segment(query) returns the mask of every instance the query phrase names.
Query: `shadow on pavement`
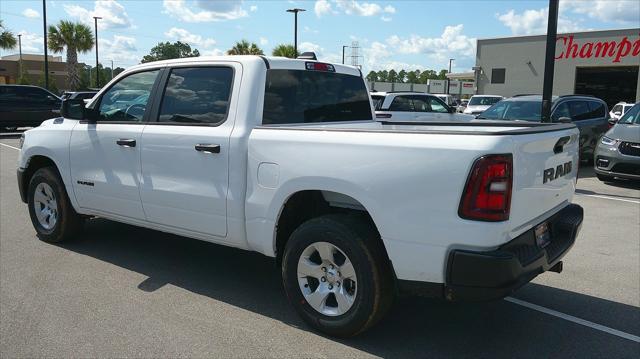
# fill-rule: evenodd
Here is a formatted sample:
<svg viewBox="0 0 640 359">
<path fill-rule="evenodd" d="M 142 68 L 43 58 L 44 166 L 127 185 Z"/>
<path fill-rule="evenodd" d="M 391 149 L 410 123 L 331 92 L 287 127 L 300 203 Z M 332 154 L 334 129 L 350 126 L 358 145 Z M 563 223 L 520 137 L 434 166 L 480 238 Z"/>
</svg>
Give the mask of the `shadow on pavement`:
<svg viewBox="0 0 640 359">
<path fill-rule="evenodd" d="M 400 298 L 385 319 L 369 331 L 355 338 L 336 341 L 372 354 L 385 357 L 550 357 L 611 357 L 630 356 L 640 348 L 639 344 L 503 301 L 472 304 L 455 304 L 421 298 Z M 82 239 L 60 246 L 66 249 L 98 259 L 147 276 L 137 287 L 141 290 L 152 292 L 168 284 L 266 316 L 304 330 L 311 330 L 297 316 L 287 302 L 281 285 L 279 271 L 273 260 L 258 254 L 95 218 L 88 222 Z M 530 283 L 525 289 L 529 296 L 539 296 L 553 303 L 556 297 L 559 303 L 580 306 L 578 314 L 589 320 L 588 313 L 605 313 L 611 318 L 620 318 L 636 324 L 617 326 L 621 330 L 632 330 L 633 334 L 638 335 L 638 308 L 576 293 Z"/>
</svg>

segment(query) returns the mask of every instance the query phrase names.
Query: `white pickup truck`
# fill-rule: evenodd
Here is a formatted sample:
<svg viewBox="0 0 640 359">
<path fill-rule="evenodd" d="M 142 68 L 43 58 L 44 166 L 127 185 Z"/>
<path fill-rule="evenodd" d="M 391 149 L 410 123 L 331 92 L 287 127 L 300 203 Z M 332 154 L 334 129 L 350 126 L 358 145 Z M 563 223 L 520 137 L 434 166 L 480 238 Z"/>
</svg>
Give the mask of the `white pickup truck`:
<svg viewBox="0 0 640 359">
<path fill-rule="evenodd" d="M 561 272 L 561 259 L 574 243 L 582 222 L 582 208 L 571 203 L 575 188 L 578 158 L 578 131 L 573 124 L 545 124 L 526 122 L 487 122 L 395 124 L 375 121 L 372 103 L 359 69 L 307 59 L 290 59 L 253 56 L 228 56 L 171 60 L 134 66 L 116 77 L 85 106 L 82 101 L 64 101 L 61 116 L 23 134 L 18 172 L 19 189 L 39 238 L 50 243 L 76 237 L 84 221 L 96 216 L 273 256 L 282 271 L 284 289 L 293 307 L 309 325 L 334 336 L 352 336 L 370 327 L 384 315 L 397 293 L 414 293 L 456 301 L 501 298 L 546 270 Z"/>
</svg>

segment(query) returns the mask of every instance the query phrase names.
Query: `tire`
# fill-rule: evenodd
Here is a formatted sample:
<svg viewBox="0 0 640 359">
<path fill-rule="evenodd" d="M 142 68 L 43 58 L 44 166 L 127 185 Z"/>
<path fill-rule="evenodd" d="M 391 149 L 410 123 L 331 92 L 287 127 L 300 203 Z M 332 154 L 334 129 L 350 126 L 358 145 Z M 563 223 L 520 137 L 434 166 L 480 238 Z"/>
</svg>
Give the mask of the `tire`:
<svg viewBox="0 0 640 359">
<path fill-rule="evenodd" d="M 306 323 L 324 333 L 339 337 L 349 337 L 354 336 L 368 329 L 384 316 L 392 304 L 395 293 L 393 272 L 382 245 L 379 235 L 372 224 L 365 218 L 359 215 L 331 214 L 308 220 L 298 227 L 291 235 L 285 247 L 282 270 L 283 282 L 287 296 L 291 304 Z M 325 263 L 317 248 L 333 248 L 333 261 L 335 268 Z M 306 260 L 310 266 L 301 265 L 313 272 L 313 276 L 299 275 L 299 264 Z M 308 300 L 312 300 L 319 309 L 315 309 Z M 323 291 L 333 286 L 328 295 Z M 347 262 L 352 263 L 350 271 Z M 355 274 L 351 278 L 347 272 Z M 322 291 L 326 295 L 318 297 Z M 321 282 L 323 275 L 326 281 Z M 324 300 L 316 300 L 324 296 Z"/>
<path fill-rule="evenodd" d="M 44 167 L 37 170 L 33 175 L 30 180 L 28 188 L 28 206 L 31 220 L 39 238 L 44 241 L 50 243 L 59 243 L 74 238 L 77 233 L 82 229 L 83 221 L 82 217 L 75 212 L 70 202 L 63 183 L 55 168 L 51 167 Z"/>
<path fill-rule="evenodd" d="M 597 174 L 596 175 L 597 177 L 600 181 L 605 182 L 610 182 L 614 181 L 614 177 L 605 175 Z"/>
</svg>

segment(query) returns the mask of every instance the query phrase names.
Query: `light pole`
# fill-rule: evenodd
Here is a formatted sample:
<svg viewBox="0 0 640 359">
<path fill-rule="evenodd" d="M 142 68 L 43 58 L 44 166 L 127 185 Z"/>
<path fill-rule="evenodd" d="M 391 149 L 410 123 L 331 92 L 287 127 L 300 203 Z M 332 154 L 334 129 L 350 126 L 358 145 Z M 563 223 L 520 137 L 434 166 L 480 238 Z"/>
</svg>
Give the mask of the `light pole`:
<svg viewBox="0 0 640 359">
<path fill-rule="evenodd" d="M 100 17 L 94 16 L 95 37 L 96 67 L 96 87 L 98 88 L 100 87 L 99 80 L 99 71 L 98 52 L 98 37 L 97 20 L 99 19 L 103 19 Z"/>
<path fill-rule="evenodd" d="M 345 64 L 345 48 L 348 48 L 351 47 L 347 45 L 343 45 L 342 48 L 342 64 Z"/>
<path fill-rule="evenodd" d="M 551 122 L 550 114 L 551 115 L 552 98 L 555 58 L 555 46 L 556 42 L 559 5 L 559 0 L 549 0 L 548 23 L 546 42 L 545 62 L 543 84 L 542 106 L 541 113 L 542 111 L 541 122 Z"/>
<path fill-rule="evenodd" d="M 42 0 L 43 8 L 43 18 L 44 40 L 44 66 L 45 88 L 49 90 L 49 81 L 48 60 L 47 37 L 47 32 L 46 9 L 46 0 Z"/>
<path fill-rule="evenodd" d="M 294 9 L 290 9 L 286 10 L 287 12 L 294 13 L 294 51 L 297 57 L 298 54 L 297 49 L 297 20 L 298 12 L 302 12 L 306 11 L 305 9 L 297 8 L 292 8 Z"/>
<path fill-rule="evenodd" d="M 111 60 L 111 79 L 113 79 L 114 70 L 113 67 L 113 60 Z"/>
<path fill-rule="evenodd" d="M 21 38 L 22 34 L 18 34 L 19 52 L 19 78 L 21 78 L 23 73 L 22 53 L 21 46 Z"/>
<path fill-rule="evenodd" d="M 456 59 L 451 58 L 449 59 L 449 63 L 448 74 L 452 73 L 451 72 L 452 66 L 452 62 Z M 447 89 L 446 94 L 449 94 L 450 90 L 450 78 L 447 78 Z"/>
</svg>

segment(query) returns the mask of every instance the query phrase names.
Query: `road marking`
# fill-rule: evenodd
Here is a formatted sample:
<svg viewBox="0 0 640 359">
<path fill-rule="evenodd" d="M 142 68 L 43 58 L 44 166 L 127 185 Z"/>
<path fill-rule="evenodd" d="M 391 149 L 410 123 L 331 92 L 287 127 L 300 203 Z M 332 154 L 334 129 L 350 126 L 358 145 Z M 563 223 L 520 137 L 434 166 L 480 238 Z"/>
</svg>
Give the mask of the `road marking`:
<svg viewBox="0 0 640 359">
<path fill-rule="evenodd" d="M 550 309 L 534 304 L 511 297 L 507 297 L 503 300 L 522 306 L 569 321 L 578 324 L 582 325 L 626 339 L 639 343 L 640 343 L 640 337 L 592 322 L 566 314 Z"/>
<path fill-rule="evenodd" d="M 599 198 L 612 200 L 626 202 L 638 204 L 640 204 L 640 201 L 624 199 L 609 197 L 608 196 L 596 195 L 584 194 L 576 193 L 576 195 L 581 196 L 585 196 Z"/>
<path fill-rule="evenodd" d="M 2 143 L 0 143 L 1 146 L 3 146 L 17 150 L 21 150 L 19 148 L 12 146 Z"/>
</svg>

